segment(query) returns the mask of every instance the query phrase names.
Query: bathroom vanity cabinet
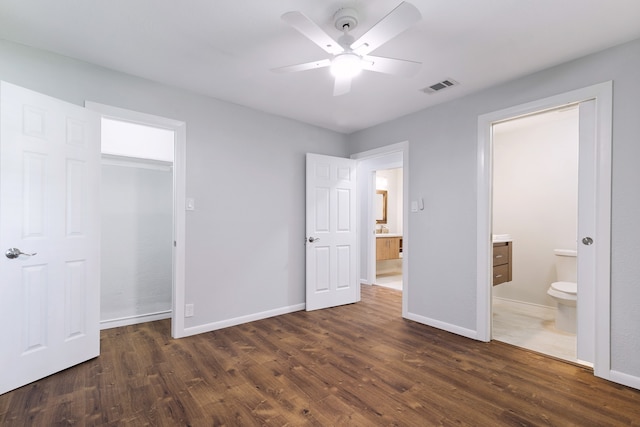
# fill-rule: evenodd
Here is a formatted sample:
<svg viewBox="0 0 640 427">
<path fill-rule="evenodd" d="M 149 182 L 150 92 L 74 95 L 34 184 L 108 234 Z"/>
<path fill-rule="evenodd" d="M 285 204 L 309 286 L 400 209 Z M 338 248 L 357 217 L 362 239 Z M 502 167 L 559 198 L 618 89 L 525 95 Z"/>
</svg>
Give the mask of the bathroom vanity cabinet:
<svg viewBox="0 0 640 427">
<path fill-rule="evenodd" d="M 402 249 L 402 237 L 398 236 L 394 236 L 390 237 L 376 237 L 376 261 L 394 259 L 399 259 Z"/>
<path fill-rule="evenodd" d="M 503 283 L 508 282 L 512 280 L 512 246 L 513 242 L 508 241 L 506 242 L 497 242 L 493 243 L 493 286 Z"/>
</svg>

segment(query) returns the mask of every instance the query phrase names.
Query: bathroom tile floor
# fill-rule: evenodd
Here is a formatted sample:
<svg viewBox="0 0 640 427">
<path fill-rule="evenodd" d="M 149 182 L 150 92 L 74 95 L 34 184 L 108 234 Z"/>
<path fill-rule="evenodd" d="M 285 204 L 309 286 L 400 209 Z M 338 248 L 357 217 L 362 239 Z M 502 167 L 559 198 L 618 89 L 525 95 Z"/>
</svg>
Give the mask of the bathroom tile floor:
<svg viewBox="0 0 640 427">
<path fill-rule="evenodd" d="M 393 273 L 391 274 L 381 274 L 376 276 L 375 285 L 381 286 L 398 290 L 402 290 L 402 275 Z"/>
<path fill-rule="evenodd" d="M 493 319 L 492 336 L 494 340 L 500 341 L 572 362 L 578 363 L 576 356 L 577 335 L 555 330 L 555 309 L 541 306 L 537 306 L 493 297 Z"/>
</svg>

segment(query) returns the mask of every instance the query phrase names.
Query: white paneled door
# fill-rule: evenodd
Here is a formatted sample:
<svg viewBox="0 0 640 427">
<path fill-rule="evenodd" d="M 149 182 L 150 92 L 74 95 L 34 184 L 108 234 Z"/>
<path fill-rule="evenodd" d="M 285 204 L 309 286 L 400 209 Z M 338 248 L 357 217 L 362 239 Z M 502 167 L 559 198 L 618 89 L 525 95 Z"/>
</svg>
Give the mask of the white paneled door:
<svg viewBox="0 0 640 427">
<path fill-rule="evenodd" d="M 306 307 L 307 311 L 357 302 L 360 298 L 359 285 L 357 278 L 356 227 L 356 160 L 307 153 L 306 176 Z"/>
<path fill-rule="evenodd" d="M 579 103 L 579 152 L 578 185 L 578 215 L 577 224 L 578 242 L 577 246 L 578 256 L 577 260 L 578 268 L 577 275 L 580 303 L 577 309 L 577 359 L 586 362 L 593 364 L 595 360 L 596 306 L 596 288 L 597 266 L 596 249 L 599 245 L 597 226 L 597 211 L 598 207 L 597 192 L 597 164 L 596 103 L 595 99 Z"/>
<path fill-rule="evenodd" d="M 0 394 L 19 387 L 99 355 L 99 194 L 100 154 L 99 115 L 83 108 L 3 82 L 0 86 L 0 324 L 2 341 L 0 348 Z"/>
</svg>

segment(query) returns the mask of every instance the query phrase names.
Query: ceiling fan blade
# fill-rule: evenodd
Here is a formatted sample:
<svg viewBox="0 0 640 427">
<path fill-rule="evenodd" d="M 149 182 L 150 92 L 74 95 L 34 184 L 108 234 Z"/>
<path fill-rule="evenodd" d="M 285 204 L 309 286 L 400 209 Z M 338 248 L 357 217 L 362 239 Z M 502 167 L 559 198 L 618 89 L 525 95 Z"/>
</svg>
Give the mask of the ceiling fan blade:
<svg viewBox="0 0 640 427">
<path fill-rule="evenodd" d="M 374 56 L 364 56 L 363 58 L 362 65 L 363 69 L 382 73 L 405 76 L 406 77 L 411 77 L 417 74 L 420 69 L 422 64 L 419 62 Z"/>
<path fill-rule="evenodd" d="M 352 77 L 336 77 L 335 80 L 333 96 L 339 96 L 348 93 L 351 89 L 351 85 Z"/>
<path fill-rule="evenodd" d="M 420 11 L 410 3 L 403 2 L 383 18 L 350 46 L 358 55 L 365 55 L 374 50 L 404 31 L 417 22 L 422 18 Z"/>
<path fill-rule="evenodd" d="M 306 16 L 298 11 L 286 12 L 280 17 L 282 19 L 328 53 L 333 54 L 343 53 L 344 49 L 339 43 L 332 38 L 317 25 Z"/>
<path fill-rule="evenodd" d="M 286 66 L 272 69 L 271 71 L 282 73 L 295 72 L 327 67 L 331 65 L 331 61 L 328 59 L 323 60 L 316 61 L 305 63 L 299 64 Z"/>
</svg>

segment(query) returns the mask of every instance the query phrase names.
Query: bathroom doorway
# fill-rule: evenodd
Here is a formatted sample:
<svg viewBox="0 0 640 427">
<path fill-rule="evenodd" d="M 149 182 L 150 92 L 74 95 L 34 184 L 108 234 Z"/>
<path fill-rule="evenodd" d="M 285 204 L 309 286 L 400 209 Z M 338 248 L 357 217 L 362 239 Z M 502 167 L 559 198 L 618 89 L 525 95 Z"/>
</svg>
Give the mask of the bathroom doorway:
<svg viewBox="0 0 640 427">
<path fill-rule="evenodd" d="M 373 209 L 375 224 L 375 251 L 376 255 L 375 266 L 375 285 L 402 291 L 403 251 L 403 169 L 399 167 L 384 169 L 378 169 L 373 172 L 375 176 L 375 189 Z"/>
<path fill-rule="evenodd" d="M 611 380 L 614 375 L 611 364 L 611 179 L 613 83 L 609 81 L 485 114 L 478 117 L 477 258 L 477 339 L 484 341 L 492 340 L 493 248 L 492 238 L 493 138 L 493 125 L 516 118 L 578 104 L 579 114 L 578 191 L 577 254 L 577 277 L 579 300 L 577 307 L 577 360 L 593 365 L 594 375 Z M 514 264 L 513 272 L 519 267 Z M 514 239 L 514 249 L 517 243 Z"/>
<path fill-rule="evenodd" d="M 396 251 L 402 250 L 401 262 L 398 266 L 401 271 L 400 275 L 393 274 L 397 288 L 402 290 L 402 315 L 406 317 L 410 285 L 407 279 L 408 263 L 407 259 L 409 235 L 408 210 L 404 208 L 404 204 L 408 198 L 409 176 L 408 151 L 408 143 L 406 141 L 354 154 L 350 157 L 357 160 L 358 188 L 358 212 L 360 279 L 361 285 L 376 285 L 377 268 L 376 255 L 378 235 L 383 233 L 376 233 L 376 229 L 382 230 L 381 225 L 392 226 L 388 224 L 378 223 L 376 217 L 382 218 L 380 208 L 376 209 L 376 197 L 381 198 L 376 187 L 376 172 L 385 170 L 396 169 L 399 176 L 396 180 L 395 187 L 398 194 L 393 196 L 396 202 L 389 202 L 389 188 L 387 188 L 387 216 L 389 212 L 389 203 L 393 204 L 392 209 L 397 209 L 398 221 L 394 226 L 395 236 L 387 233 L 385 237 L 400 237 L 402 241 L 396 240 L 398 245 Z"/>
<path fill-rule="evenodd" d="M 493 192 L 492 221 L 494 252 L 499 253 L 505 246 L 509 248 L 507 255 L 498 254 L 494 260 L 494 281 L 492 291 L 492 335 L 493 339 L 573 362 L 578 362 L 575 314 L 572 328 L 556 326 L 557 302 L 546 293 L 552 283 L 564 279 L 556 276 L 554 249 L 573 251 L 577 249 L 579 113 L 578 103 L 558 108 L 499 122 L 493 125 Z M 502 272 L 503 264 L 508 265 L 509 278 Z"/>
</svg>

